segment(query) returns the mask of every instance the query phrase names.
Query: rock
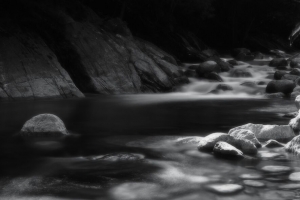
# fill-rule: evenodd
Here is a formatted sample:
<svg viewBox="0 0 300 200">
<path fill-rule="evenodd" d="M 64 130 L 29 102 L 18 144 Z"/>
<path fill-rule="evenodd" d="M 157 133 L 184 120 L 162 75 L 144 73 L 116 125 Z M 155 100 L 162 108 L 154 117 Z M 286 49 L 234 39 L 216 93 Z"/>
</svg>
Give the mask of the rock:
<svg viewBox="0 0 300 200">
<path fill-rule="evenodd" d="M 184 72 L 185 76 L 193 78 L 197 78 L 198 76 L 197 72 L 196 71 L 191 69 L 188 69 Z"/>
<path fill-rule="evenodd" d="M 282 143 L 277 142 L 279 141 L 273 140 L 268 140 L 264 145 L 264 147 L 270 148 L 283 147 L 284 147 L 284 144 Z"/>
<path fill-rule="evenodd" d="M 28 120 L 23 126 L 21 130 L 20 135 L 24 137 L 35 137 L 60 136 L 64 136 L 68 135 L 68 132 L 62 120 L 56 116 L 52 114 L 40 114 Z"/>
<path fill-rule="evenodd" d="M 257 85 L 266 85 L 267 83 L 263 81 L 259 81 L 258 83 L 257 81 Z"/>
<path fill-rule="evenodd" d="M 297 96 L 299 96 L 300 95 L 300 91 L 295 91 L 297 92 L 292 92 L 290 96 L 291 101 L 292 100 L 295 100 Z"/>
<path fill-rule="evenodd" d="M 248 154 L 255 154 L 257 153 L 257 149 L 255 145 L 250 141 L 248 140 L 235 138 L 227 134 L 223 133 L 214 133 L 207 136 L 202 140 L 200 142 L 198 148 L 201 151 L 212 151 L 214 147 L 217 142 L 226 142 L 235 147 L 241 150 L 243 153 Z"/>
<path fill-rule="evenodd" d="M 288 166 L 275 166 L 271 165 L 269 166 L 265 166 L 261 168 L 261 170 L 267 173 L 288 173 L 292 171 L 292 168 Z"/>
<path fill-rule="evenodd" d="M 254 82 L 253 82 L 247 81 L 249 82 L 245 82 L 240 85 L 248 87 L 253 88 L 257 87 L 257 84 Z"/>
<path fill-rule="evenodd" d="M 295 104 L 297 108 L 298 111 L 300 108 L 300 95 L 298 96 L 297 96 L 295 100 Z"/>
<path fill-rule="evenodd" d="M 241 180 L 242 179 L 255 180 L 263 179 L 263 176 L 259 174 L 244 174 L 240 175 Z"/>
<path fill-rule="evenodd" d="M 274 79 L 277 80 L 281 80 L 282 77 L 286 74 L 288 74 L 286 72 L 282 71 L 276 71 L 274 74 Z"/>
<path fill-rule="evenodd" d="M 1 51 L 0 66 L 1 76 L 0 83 L 0 99 L 18 99 L 23 98 L 27 99 L 48 98 L 65 98 L 84 97 L 83 93 L 77 88 L 67 71 L 62 67 L 58 58 L 52 50 L 39 35 L 33 33 L 29 33 L 16 26 L 17 27 L 10 27 L 8 32 L 10 36 L 5 36 L 5 34 L 0 34 L 0 53 Z M 7 27 L 1 25 L 1 30 L 5 32 Z"/>
<path fill-rule="evenodd" d="M 278 66 L 277 65 L 276 70 L 287 70 L 289 69 L 285 66 Z"/>
<path fill-rule="evenodd" d="M 213 57 L 212 57 L 206 60 L 209 61 L 213 61 L 217 63 L 219 67 L 221 72 L 225 72 L 229 71 L 232 67 L 232 65 L 226 62 L 220 58 L 215 56 Z"/>
<path fill-rule="evenodd" d="M 200 77 L 202 77 L 206 74 L 214 72 L 220 72 L 220 68 L 216 62 L 212 61 L 208 61 L 201 63 L 196 69 L 196 71 Z"/>
<path fill-rule="evenodd" d="M 216 90 L 226 91 L 230 91 L 234 89 L 229 85 L 225 84 L 219 84 L 216 88 Z"/>
<path fill-rule="evenodd" d="M 263 95 L 267 98 L 273 98 L 271 99 L 276 98 L 285 98 L 286 96 L 286 95 L 280 92 L 279 93 L 267 94 Z"/>
<path fill-rule="evenodd" d="M 252 77 L 252 74 L 246 69 L 232 69 L 230 72 L 230 76 L 233 77 Z"/>
<path fill-rule="evenodd" d="M 282 76 L 281 80 L 288 80 L 295 81 L 300 77 L 296 75 L 286 74 Z"/>
<path fill-rule="evenodd" d="M 225 157 L 227 158 L 238 159 L 242 159 L 244 157 L 242 152 L 233 146 L 225 142 L 219 142 L 217 143 L 216 143 L 213 149 L 214 154 L 223 158 Z"/>
<path fill-rule="evenodd" d="M 144 156 L 140 154 L 124 153 L 114 153 L 112 154 L 101 155 L 99 156 L 88 157 L 89 160 L 100 160 L 114 162 L 134 161 L 139 161 L 144 159 Z"/>
<path fill-rule="evenodd" d="M 298 135 L 300 130 L 300 116 L 299 113 L 296 117 L 290 120 L 289 125 L 294 131 L 294 133 Z"/>
<path fill-rule="evenodd" d="M 209 73 L 208 73 L 203 76 L 205 78 L 210 80 L 219 82 L 223 82 L 223 80 L 217 73 L 213 72 Z"/>
<path fill-rule="evenodd" d="M 236 60 L 228 60 L 227 62 L 233 66 L 237 66 L 238 64 Z"/>
<path fill-rule="evenodd" d="M 300 181 L 300 172 L 296 172 L 289 175 L 289 180 L 292 181 Z"/>
<path fill-rule="evenodd" d="M 297 154 L 298 155 L 300 155 L 300 136 L 298 136 L 294 137 L 290 142 L 288 142 L 285 146 L 286 151 Z"/>
<path fill-rule="evenodd" d="M 256 147 L 260 147 L 262 146 L 260 142 L 257 139 L 255 135 L 252 131 L 244 129 L 237 129 L 239 130 L 235 130 L 229 133 L 229 135 L 235 138 L 241 139 L 248 140 L 255 144 Z"/>
<path fill-rule="evenodd" d="M 282 58 L 274 58 L 269 64 L 269 66 L 276 67 L 284 67 L 288 66 L 288 61 L 286 59 Z"/>
<path fill-rule="evenodd" d="M 212 151 L 216 143 L 220 141 L 226 141 L 228 137 L 228 134 L 224 133 L 213 133 L 209 135 L 202 139 L 199 144 L 198 149 L 201 151 Z"/>
<path fill-rule="evenodd" d="M 290 65 L 291 68 L 300 68 L 300 59 L 299 58 L 295 58 L 291 60 Z"/>
<path fill-rule="evenodd" d="M 259 181 L 251 180 L 244 180 L 243 183 L 244 185 L 252 187 L 261 188 L 266 186 L 265 183 Z"/>
<path fill-rule="evenodd" d="M 234 131 L 244 129 L 252 131 L 255 135 L 258 140 L 262 141 L 266 141 L 272 139 L 279 141 L 287 141 L 291 140 L 295 136 L 294 132 L 290 126 L 286 125 L 270 125 L 254 124 L 251 123 L 236 127 L 230 130 L 229 133 L 230 134 Z"/>
<path fill-rule="evenodd" d="M 297 184 L 287 184 L 281 185 L 277 188 L 279 189 L 284 190 L 291 190 L 300 189 L 300 184 L 299 183 Z"/>
<path fill-rule="evenodd" d="M 300 76 L 300 69 L 295 68 L 291 70 L 290 73 L 291 75 L 295 75 Z"/>
<path fill-rule="evenodd" d="M 211 184 L 206 186 L 206 189 L 212 192 L 214 192 L 220 194 L 225 195 L 237 193 L 243 190 L 244 189 L 243 186 L 236 184 L 224 184 L 219 183 L 215 184 Z"/>
<path fill-rule="evenodd" d="M 298 115 L 298 111 L 294 112 L 293 112 L 285 114 L 283 117 L 290 118 L 294 118 Z"/>
<path fill-rule="evenodd" d="M 296 86 L 294 82 L 289 80 L 275 80 L 277 81 L 273 81 L 269 82 L 266 88 L 266 93 L 276 93 L 281 92 L 287 95 L 293 92 L 293 90 Z"/>
</svg>

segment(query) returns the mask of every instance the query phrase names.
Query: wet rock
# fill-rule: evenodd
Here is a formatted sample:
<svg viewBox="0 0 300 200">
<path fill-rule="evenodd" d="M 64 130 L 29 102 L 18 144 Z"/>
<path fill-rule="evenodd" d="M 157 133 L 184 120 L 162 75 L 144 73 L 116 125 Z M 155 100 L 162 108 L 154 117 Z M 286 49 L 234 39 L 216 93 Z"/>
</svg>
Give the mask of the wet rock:
<svg viewBox="0 0 300 200">
<path fill-rule="evenodd" d="M 228 60 L 227 62 L 233 66 L 237 66 L 238 64 L 236 60 Z"/>
<path fill-rule="evenodd" d="M 278 174 L 288 173 L 292 171 L 292 168 L 288 166 L 276 166 L 271 165 L 269 166 L 265 166 L 261 168 L 261 170 L 267 173 L 280 173 Z"/>
<path fill-rule="evenodd" d="M 219 84 L 216 88 L 216 90 L 226 91 L 230 91 L 234 89 L 229 85 L 225 84 Z"/>
<path fill-rule="evenodd" d="M 285 98 L 286 96 L 286 95 L 280 92 L 279 93 L 265 94 L 264 96 L 267 98 L 275 99 L 278 98 Z"/>
<path fill-rule="evenodd" d="M 112 154 L 107 154 L 98 156 L 88 157 L 89 160 L 100 160 L 114 162 L 131 161 L 139 161 L 144 159 L 144 156 L 140 154 L 124 153 L 114 153 Z"/>
<path fill-rule="evenodd" d="M 300 116 L 299 113 L 296 117 L 290 120 L 289 125 L 294 131 L 294 133 L 298 135 L 300 130 Z"/>
<path fill-rule="evenodd" d="M 216 62 L 212 61 L 208 61 L 201 63 L 196 69 L 197 74 L 201 77 L 202 77 L 206 74 L 214 72 L 220 72 L 220 68 Z"/>
<path fill-rule="evenodd" d="M 281 80 L 282 77 L 286 74 L 288 74 L 286 72 L 282 71 L 276 71 L 274 74 L 274 79 L 277 80 Z"/>
<path fill-rule="evenodd" d="M 298 111 L 294 112 L 291 112 L 284 115 L 283 117 L 290 118 L 294 118 L 298 115 Z"/>
<path fill-rule="evenodd" d="M 213 61 L 217 63 L 219 67 L 221 72 L 225 72 L 229 71 L 232 67 L 232 65 L 226 62 L 220 58 L 215 56 L 210 58 L 206 61 Z"/>
<path fill-rule="evenodd" d="M 234 194 L 239 192 L 243 190 L 244 188 L 243 186 L 236 184 L 211 184 L 206 186 L 206 189 L 212 192 L 214 192 L 218 194 L 224 194 L 222 195 L 230 194 Z"/>
<path fill-rule="evenodd" d="M 288 80 L 295 81 L 300 77 L 298 75 L 284 74 L 286 75 L 282 76 L 281 80 Z"/>
<path fill-rule="evenodd" d="M 264 145 L 264 147 L 270 148 L 283 147 L 284 147 L 284 144 L 279 142 L 275 140 L 268 140 Z"/>
<path fill-rule="evenodd" d="M 296 86 L 294 82 L 295 81 L 287 80 L 275 80 L 277 81 L 273 81 L 269 82 L 266 88 L 266 93 L 276 93 L 280 92 L 285 94 L 287 95 L 293 92 L 293 90 Z"/>
<path fill-rule="evenodd" d="M 232 131 L 228 134 L 231 136 L 235 138 L 241 139 L 248 140 L 254 143 L 256 147 L 261 147 L 261 144 L 257 139 L 255 135 L 252 131 L 244 129 L 239 129 L 237 130 Z"/>
<path fill-rule="evenodd" d="M 180 138 L 176 140 L 176 145 L 196 145 L 198 146 L 202 138 L 203 137 L 183 137 L 185 138 Z"/>
<path fill-rule="evenodd" d="M 219 82 L 223 82 L 223 80 L 217 73 L 213 72 L 209 73 L 208 73 L 203 76 L 205 78 L 210 80 Z"/>
<path fill-rule="evenodd" d="M 293 100 L 295 100 L 298 95 L 299 97 L 300 93 L 300 92 L 296 91 L 297 92 L 292 92 L 290 95 L 290 99 Z"/>
<path fill-rule="evenodd" d="M 300 69 L 295 68 L 291 70 L 290 73 L 291 75 L 295 75 L 300 76 Z"/>
<path fill-rule="evenodd" d="M 202 139 L 199 144 L 198 149 L 202 151 L 212 151 L 216 143 L 220 141 L 226 141 L 228 137 L 228 134 L 224 133 L 213 133 L 209 135 Z"/>
<path fill-rule="evenodd" d="M 274 67 L 284 67 L 288 66 L 288 61 L 286 59 L 282 58 L 274 58 L 269 64 L 269 66 Z"/>
<path fill-rule="evenodd" d="M 244 185 L 252 187 L 261 188 L 266 186 L 265 183 L 259 181 L 251 180 L 244 180 L 243 183 Z"/>
<path fill-rule="evenodd" d="M 286 125 L 270 125 L 254 124 L 250 123 L 237 127 L 236 127 L 230 130 L 229 133 L 230 134 L 234 131 L 244 129 L 252 131 L 255 135 L 258 140 L 265 141 L 272 139 L 279 141 L 287 141 L 291 140 L 295 136 L 294 132 L 290 126 Z"/>
<path fill-rule="evenodd" d="M 233 146 L 225 142 L 219 142 L 214 146 L 213 151 L 216 156 L 219 156 L 223 158 L 238 159 L 242 159 L 244 157 L 242 152 Z"/>
<path fill-rule="evenodd" d="M 259 174 L 244 174 L 240 175 L 241 180 L 242 179 L 255 180 L 263 179 L 263 176 Z"/>
<path fill-rule="evenodd" d="M 289 180 L 294 181 L 300 181 L 300 172 L 296 172 L 289 175 Z"/>
<path fill-rule="evenodd" d="M 300 59 L 299 58 L 295 58 L 291 60 L 290 65 L 291 68 L 300 68 Z"/>
<path fill-rule="evenodd" d="M 257 85 L 266 85 L 267 83 L 263 81 L 259 81 L 258 83 L 257 81 Z"/>
<path fill-rule="evenodd" d="M 300 136 L 297 136 L 293 138 L 290 142 L 285 145 L 285 147 L 286 151 L 297 154 L 298 155 L 300 155 Z"/>
<path fill-rule="evenodd" d="M 40 114 L 28 120 L 23 126 L 21 130 L 20 135 L 24 137 L 56 137 L 68 135 L 68 132 L 62 120 L 58 117 L 52 114 Z"/>
<path fill-rule="evenodd" d="M 248 87 L 253 88 L 257 87 L 257 84 L 254 82 L 245 82 L 240 85 Z"/>
<path fill-rule="evenodd" d="M 283 184 L 285 185 L 281 185 L 277 188 L 279 189 L 286 190 L 291 190 L 300 189 L 300 184 Z"/>
<path fill-rule="evenodd" d="M 232 69 L 230 72 L 230 76 L 233 77 L 252 77 L 252 74 L 246 69 Z"/>
<path fill-rule="evenodd" d="M 295 104 L 297 108 L 298 111 L 300 108 L 300 95 L 298 96 L 297 96 L 295 100 Z"/>
<path fill-rule="evenodd" d="M 201 151 L 212 151 L 216 143 L 222 141 L 222 142 L 226 142 L 235 147 L 241 150 L 243 153 L 248 154 L 255 154 L 257 153 L 257 149 L 255 145 L 250 141 L 248 140 L 235 138 L 227 134 L 223 133 L 214 133 L 207 136 L 200 141 L 198 148 Z"/>
</svg>

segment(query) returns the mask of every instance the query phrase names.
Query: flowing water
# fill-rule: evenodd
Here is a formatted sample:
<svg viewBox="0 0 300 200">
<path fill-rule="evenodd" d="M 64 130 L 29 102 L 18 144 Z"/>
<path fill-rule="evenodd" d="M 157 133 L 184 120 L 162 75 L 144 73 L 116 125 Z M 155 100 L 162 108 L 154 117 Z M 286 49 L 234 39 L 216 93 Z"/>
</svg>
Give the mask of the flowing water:
<svg viewBox="0 0 300 200">
<path fill-rule="evenodd" d="M 300 185 L 288 179 L 289 173 L 266 173 L 261 170 L 262 166 L 271 165 L 290 166 L 294 172 L 300 171 L 298 158 L 285 152 L 282 148 L 267 149 L 262 147 L 255 159 L 245 159 L 240 161 L 224 160 L 215 157 L 211 154 L 197 151 L 197 143 L 202 137 L 214 132 L 227 132 L 230 128 L 247 123 L 278 124 L 287 124 L 289 120 L 281 116 L 296 109 L 292 101 L 284 99 L 274 100 L 264 98 L 262 92 L 266 85 L 254 87 L 240 86 L 244 82 L 268 82 L 267 76 L 275 71 L 267 66 L 253 65 L 249 70 L 254 76 L 250 78 L 230 78 L 228 73 L 223 73 L 222 77 L 228 85 L 232 86 L 233 90 L 216 94 L 209 93 L 219 84 L 213 82 L 194 80 L 190 84 L 171 94 L 118 95 L 114 96 L 92 96 L 84 99 L 41 101 L 0 102 L 0 135 L 1 139 L 0 154 L 1 158 L 0 169 L 0 199 L 84 199 L 139 200 L 146 199 L 161 200 L 252 199 L 299 199 Z M 52 113 L 59 116 L 73 135 L 61 140 L 25 140 L 18 137 L 18 133 L 25 121 L 33 116 L 42 113 Z M 233 183 L 243 185 L 242 174 L 251 174 L 260 175 L 265 186 L 260 188 L 245 186 L 242 192 L 232 195 L 222 195 L 216 194 L 207 189 L 207 185 L 214 183 Z M 245 68 L 250 64 L 243 64 L 236 67 Z"/>
</svg>

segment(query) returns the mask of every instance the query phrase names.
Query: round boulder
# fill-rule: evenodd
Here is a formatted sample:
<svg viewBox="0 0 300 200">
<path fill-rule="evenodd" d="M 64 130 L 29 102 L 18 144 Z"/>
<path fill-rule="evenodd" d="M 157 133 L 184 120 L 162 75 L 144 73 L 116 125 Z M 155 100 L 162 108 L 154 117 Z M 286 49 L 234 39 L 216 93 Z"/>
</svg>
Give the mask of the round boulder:
<svg viewBox="0 0 300 200">
<path fill-rule="evenodd" d="M 203 77 L 205 74 L 213 72 L 218 72 L 216 73 L 220 72 L 220 68 L 216 62 L 214 61 L 208 61 L 201 63 L 196 69 L 196 71 L 200 77 Z"/>
<path fill-rule="evenodd" d="M 276 93 L 281 92 L 285 94 L 289 94 L 293 92 L 293 90 L 296 86 L 294 82 L 295 81 L 287 80 L 275 80 L 277 81 L 273 81 L 269 82 L 266 88 L 266 93 Z"/>
<path fill-rule="evenodd" d="M 288 61 L 286 59 L 282 58 L 274 58 L 269 64 L 269 66 L 274 67 L 284 67 L 288 66 Z"/>
<path fill-rule="evenodd" d="M 281 78 L 287 73 L 283 71 L 276 71 L 274 74 L 274 79 L 277 80 L 281 80 Z"/>
<path fill-rule="evenodd" d="M 213 72 L 210 72 L 212 73 L 208 73 L 204 75 L 204 78 L 214 81 L 219 82 L 223 82 L 223 79 L 221 77 L 221 75 L 220 77 L 217 73 Z"/>
<path fill-rule="evenodd" d="M 68 132 L 62 120 L 58 117 L 52 114 L 40 114 L 28 120 L 23 126 L 20 133 L 21 136 L 29 136 L 44 137 L 51 136 L 49 137 L 58 136 L 63 136 L 68 135 Z"/>
<path fill-rule="evenodd" d="M 291 70 L 290 73 L 291 75 L 295 75 L 300 76 L 300 69 L 295 68 Z"/>
</svg>

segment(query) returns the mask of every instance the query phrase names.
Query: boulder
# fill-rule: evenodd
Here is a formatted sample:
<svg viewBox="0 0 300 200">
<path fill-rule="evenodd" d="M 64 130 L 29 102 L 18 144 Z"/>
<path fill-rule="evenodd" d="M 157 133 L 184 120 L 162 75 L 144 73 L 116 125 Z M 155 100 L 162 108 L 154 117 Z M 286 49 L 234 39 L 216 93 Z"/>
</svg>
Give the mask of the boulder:
<svg viewBox="0 0 300 200">
<path fill-rule="evenodd" d="M 300 69 L 295 68 L 291 70 L 290 73 L 291 75 L 295 75 L 300 76 Z"/>
<path fill-rule="evenodd" d="M 235 130 L 229 133 L 229 135 L 235 138 L 240 139 L 248 140 L 255 144 L 256 147 L 260 147 L 262 146 L 260 142 L 258 140 L 253 132 L 249 130 L 243 129 L 237 129 L 239 130 Z"/>
<path fill-rule="evenodd" d="M 289 125 L 294 131 L 294 133 L 298 135 L 300 130 L 300 116 L 299 113 L 296 117 L 290 120 Z"/>
<path fill-rule="evenodd" d="M 288 142 L 285 146 L 286 151 L 297 154 L 298 155 L 300 155 L 300 136 L 298 136 L 294 137 L 290 142 Z"/>
<path fill-rule="evenodd" d="M 276 71 L 274 74 L 274 79 L 277 80 L 281 80 L 282 77 L 286 74 L 288 74 L 286 72 L 282 71 Z"/>
<path fill-rule="evenodd" d="M 295 100 L 295 104 L 297 108 L 298 111 L 300 108 L 300 95 L 296 97 Z"/>
<path fill-rule="evenodd" d="M 220 142 L 216 143 L 213 149 L 214 154 L 223 158 L 240 159 L 244 157 L 242 152 L 233 146 L 225 142 Z"/>
<path fill-rule="evenodd" d="M 205 78 L 210 80 L 219 82 L 223 82 L 223 80 L 217 73 L 213 72 L 209 73 L 208 73 L 203 76 Z"/>
<path fill-rule="evenodd" d="M 220 141 L 226 141 L 228 137 L 228 134 L 224 133 L 213 133 L 209 135 L 202 139 L 199 144 L 198 149 L 201 151 L 212 151 L 216 143 Z"/>
<path fill-rule="evenodd" d="M 21 130 L 20 135 L 24 137 L 49 137 L 47 136 L 54 137 L 65 136 L 69 134 L 62 120 L 58 117 L 52 114 L 40 114 L 28 120 L 23 126 Z"/>
<path fill-rule="evenodd" d="M 287 95 L 293 92 L 293 90 L 296 86 L 294 82 L 295 81 L 287 80 L 275 80 L 277 81 L 273 81 L 269 82 L 266 88 L 266 93 L 276 93 L 281 92 Z"/>
<path fill-rule="evenodd" d="M 274 58 L 269 64 L 269 66 L 274 67 L 284 67 L 288 66 L 288 61 L 286 59 L 282 58 Z"/>
<path fill-rule="evenodd" d="M 275 140 L 268 140 L 264 145 L 264 147 L 270 148 L 283 147 L 284 147 L 284 144 L 279 142 Z"/>
<path fill-rule="evenodd" d="M 236 127 L 230 130 L 229 133 L 230 134 L 234 131 L 244 129 L 252 131 L 255 135 L 258 140 L 261 141 L 266 141 L 272 139 L 282 142 L 291 140 L 295 135 L 293 129 L 288 125 L 269 125 L 255 124 L 249 123 L 238 127 Z"/>
<path fill-rule="evenodd" d="M 217 63 L 219 67 L 221 72 L 225 72 L 229 71 L 232 67 L 232 65 L 226 62 L 220 58 L 215 56 L 216 57 L 212 57 L 207 60 L 208 61 L 213 61 Z"/>
<path fill-rule="evenodd" d="M 300 58 L 295 58 L 291 60 L 290 65 L 291 68 L 300 68 Z"/>
<path fill-rule="evenodd" d="M 282 76 L 281 80 L 288 80 L 295 81 L 300 77 L 296 75 L 286 74 Z"/>
<path fill-rule="evenodd" d="M 200 77 L 203 77 L 205 74 L 213 72 L 218 72 L 216 73 L 220 72 L 220 68 L 216 62 L 214 61 L 208 61 L 201 63 L 196 69 L 196 71 Z"/>
<path fill-rule="evenodd" d="M 233 66 L 237 66 L 238 64 L 239 63 L 235 60 L 228 60 L 227 62 Z"/>
<path fill-rule="evenodd" d="M 232 69 L 230 72 L 230 76 L 233 77 L 252 77 L 252 75 L 249 70 L 248 70 L 244 68 L 245 69 Z"/>
</svg>

